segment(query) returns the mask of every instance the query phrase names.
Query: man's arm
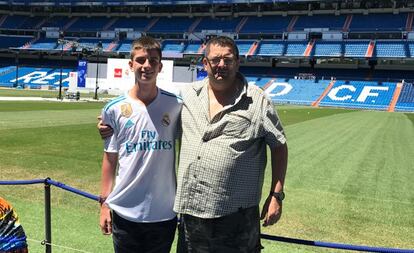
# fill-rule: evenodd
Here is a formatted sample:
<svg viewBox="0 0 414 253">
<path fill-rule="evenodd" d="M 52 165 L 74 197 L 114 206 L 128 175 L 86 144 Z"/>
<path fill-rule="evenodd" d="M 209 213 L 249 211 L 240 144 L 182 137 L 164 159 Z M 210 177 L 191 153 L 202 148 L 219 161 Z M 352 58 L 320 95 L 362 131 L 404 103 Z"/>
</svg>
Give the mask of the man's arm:
<svg viewBox="0 0 414 253">
<path fill-rule="evenodd" d="M 271 185 L 270 192 L 279 192 L 283 191 L 284 182 L 287 168 L 288 154 L 288 149 L 286 143 L 275 148 L 271 148 L 271 155 L 272 177 L 272 181 Z M 269 194 L 266 200 L 262 210 L 261 219 L 265 219 L 264 220 L 263 226 L 273 225 L 280 219 L 282 212 L 282 201 L 278 201 L 275 197 Z"/>
<path fill-rule="evenodd" d="M 101 206 L 100 213 L 100 224 L 101 230 L 103 234 L 108 235 L 112 233 L 112 222 L 110 208 L 104 203 L 106 199 L 112 190 L 113 185 L 114 181 L 116 168 L 118 160 L 118 154 L 114 153 L 104 152 L 102 164 L 101 190 L 100 201 Z"/>
<path fill-rule="evenodd" d="M 102 139 L 104 139 L 113 135 L 113 131 L 112 127 L 103 123 L 102 118 L 103 117 L 99 116 L 97 117 L 98 121 L 97 127 Z"/>
</svg>

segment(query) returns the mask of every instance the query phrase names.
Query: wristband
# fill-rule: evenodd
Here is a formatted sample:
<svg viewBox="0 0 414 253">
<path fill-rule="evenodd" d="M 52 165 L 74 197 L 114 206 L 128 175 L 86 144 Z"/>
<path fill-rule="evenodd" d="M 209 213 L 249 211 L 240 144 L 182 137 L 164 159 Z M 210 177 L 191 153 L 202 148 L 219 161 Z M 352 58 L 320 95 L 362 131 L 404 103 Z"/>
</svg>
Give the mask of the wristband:
<svg viewBox="0 0 414 253">
<path fill-rule="evenodd" d="M 98 201 L 101 206 L 103 205 L 107 198 L 108 197 L 99 196 L 99 197 Z"/>
<path fill-rule="evenodd" d="M 282 191 L 278 192 L 270 191 L 270 195 L 276 198 L 277 201 L 282 202 L 284 200 L 285 196 L 284 192 Z"/>
</svg>

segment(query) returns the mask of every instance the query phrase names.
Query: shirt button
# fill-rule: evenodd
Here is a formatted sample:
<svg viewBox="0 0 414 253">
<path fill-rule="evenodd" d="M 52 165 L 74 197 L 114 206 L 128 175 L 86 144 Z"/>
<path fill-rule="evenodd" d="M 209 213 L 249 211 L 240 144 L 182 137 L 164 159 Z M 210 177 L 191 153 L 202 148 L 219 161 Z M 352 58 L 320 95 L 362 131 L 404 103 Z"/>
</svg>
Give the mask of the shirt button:
<svg viewBox="0 0 414 253">
<path fill-rule="evenodd" d="M 202 158 L 199 156 L 197 156 L 197 159 L 200 160 Z"/>
</svg>

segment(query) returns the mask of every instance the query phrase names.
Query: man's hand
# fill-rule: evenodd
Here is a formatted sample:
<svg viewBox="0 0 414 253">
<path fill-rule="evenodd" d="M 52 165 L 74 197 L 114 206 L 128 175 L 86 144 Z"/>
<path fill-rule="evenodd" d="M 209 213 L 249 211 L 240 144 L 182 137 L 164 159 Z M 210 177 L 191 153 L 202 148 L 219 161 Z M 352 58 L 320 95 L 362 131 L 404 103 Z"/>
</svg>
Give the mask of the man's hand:
<svg viewBox="0 0 414 253">
<path fill-rule="evenodd" d="M 261 219 L 265 219 L 264 220 L 263 226 L 268 226 L 277 223 L 281 216 L 282 212 L 282 203 L 277 201 L 278 200 L 271 195 L 269 195 L 264 204 L 261 215 Z"/>
<path fill-rule="evenodd" d="M 100 226 L 101 230 L 104 235 L 108 235 L 112 234 L 112 222 L 111 213 L 109 208 L 106 204 L 102 204 L 100 214 Z"/>
<path fill-rule="evenodd" d="M 102 139 L 104 139 L 108 137 L 112 136 L 113 132 L 113 130 L 110 126 L 103 124 L 101 115 L 100 117 L 99 115 L 97 118 L 99 122 L 98 121 L 97 127 L 99 131 L 99 135 L 100 134 Z"/>
</svg>

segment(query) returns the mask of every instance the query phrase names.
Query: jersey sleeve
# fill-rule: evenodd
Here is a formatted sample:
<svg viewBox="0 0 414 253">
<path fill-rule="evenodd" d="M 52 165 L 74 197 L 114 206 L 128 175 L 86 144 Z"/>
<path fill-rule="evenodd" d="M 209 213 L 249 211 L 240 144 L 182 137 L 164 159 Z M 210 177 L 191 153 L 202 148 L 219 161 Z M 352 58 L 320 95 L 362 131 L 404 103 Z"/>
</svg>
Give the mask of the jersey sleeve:
<svg viewBox="0 0 414 253">
<path fill-rule="evenodd" d="M 111 137 L 108 137 L 104 139 L 104 150 L 105 152 L 114 153 L 118 153 L 119 149 L 118 141 L 117 138 L 118 128 L 118 124 L 116 124 L 115 115 L 113 111 L 109 109 L 110 110 L 106 109 L 108 110 L 103 109 L 101 115 L 103 124 L 110 126 L 113 130 L 113 133 Z"/>
</svg>

